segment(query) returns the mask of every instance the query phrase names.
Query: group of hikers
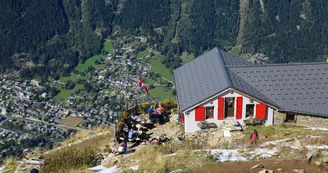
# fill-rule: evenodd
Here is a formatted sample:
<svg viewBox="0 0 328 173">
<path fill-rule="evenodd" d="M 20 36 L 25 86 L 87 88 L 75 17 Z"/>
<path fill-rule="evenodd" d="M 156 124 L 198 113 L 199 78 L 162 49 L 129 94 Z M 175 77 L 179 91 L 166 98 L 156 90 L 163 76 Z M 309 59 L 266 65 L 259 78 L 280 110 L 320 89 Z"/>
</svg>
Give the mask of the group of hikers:
<svg viewBox="0 0 328 173">
<path fill-rule="evenodd" d="M 151 104 L 147 111 L 148 113 L 149 118 L 153 123 L 157 121 L 157 119 L 159 120 L 159 124 L 163 124 L 164 122 L 168 121 L 168 115 L 163 106 L 161 104 L 160 106 L 156 105 L 155 106 L 155 107 L 152 105 Z"/>
<path fill-rule="evenodd" d="M 116 122 L 115 127 L 115 135 L 116 143 L 120 144 L 122 141 L 123 143 L 119 148 L 118 150 L 114 151 L 114 152 L 126 154 L 130 152 L 127 146 L 128 142 L 134 142 L 149 141 L 148 145 L 152 145 L 161 144 L 167 140 L 169 139 L 164 135 L 154 138 L 150 138 L 150 136 L 145 133 L 145 130 L 153 128 L 155 123 L 159 120 L 159 124 L 163 124 L 165 122 L 169 120 L 168 113 L 167 113 L 162 105 L 161 106 L 155 105 L 157 106 L 150 106 L 147 110 L 149 120 L 145 119 L 142 118 L 137 115 L 132 115 L 124 120 L 124 124 L 119 128 Z"/>
</svg>

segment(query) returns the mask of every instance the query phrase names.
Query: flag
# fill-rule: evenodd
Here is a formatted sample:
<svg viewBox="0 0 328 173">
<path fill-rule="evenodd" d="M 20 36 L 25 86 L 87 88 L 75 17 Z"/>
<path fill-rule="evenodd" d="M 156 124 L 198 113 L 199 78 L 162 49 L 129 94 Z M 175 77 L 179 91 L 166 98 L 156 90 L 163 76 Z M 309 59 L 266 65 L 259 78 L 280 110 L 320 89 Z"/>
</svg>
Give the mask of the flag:
<svg viewBox="0 0 328 173">
<path fill-rule="evenodd" d="M 140 78 L 138 78 L 138 86 L 143 87 L 143 89 L 146 93 L 147 95 L 148 93 L 148 89 L 144 84 Z"/>
<path fill-rule="evenodd" d="M 148 95 L 148 88 L 147 87 L 143 85 L 144 92 L 145 91 Z"/>
<path fill-rule="evenodd" d="M 138 86 L 143 86 L 143 83 L 141 79 L 139 77 L 138 79 Z"/>
</svg>

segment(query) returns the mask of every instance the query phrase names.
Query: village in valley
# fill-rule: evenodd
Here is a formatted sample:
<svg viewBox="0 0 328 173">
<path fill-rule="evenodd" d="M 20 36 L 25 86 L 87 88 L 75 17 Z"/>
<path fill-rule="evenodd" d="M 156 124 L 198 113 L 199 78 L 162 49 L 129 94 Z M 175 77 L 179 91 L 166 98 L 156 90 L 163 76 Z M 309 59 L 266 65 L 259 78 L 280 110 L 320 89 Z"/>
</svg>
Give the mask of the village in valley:
<svg viewBox="0 0 328 173">
<path fill-rule="evenodd" d="M 74 71 L 66 77 L 62 76 L 49 81 L 43 81 L 39 78 L 20 80 L 16 73 L 0 74 L 0 132 L 1 154 L 2 158 L 20 153 L 26 148 L 40 147 L 46 149 L 51 149 L 54 145 L 80 130 L 91 130 L 96 127 L 110 127 L 114 122 L 118 120 L 122 110 L 128 105 L 135 104 L 135 100 L 139 103 L 150 101 L 169 99 L 174 99 L 173 78 L 171 72 L 161 62 L 163 56 L 149 45 L 147 37 L 128 37 L 121 40 L 106 40 L 101 54 L 93 56 L 77 66 Z M 148 95 L 142 88 L 138 86 L 138 78 L 142 79 L 149 91 Z"/>
</svg>

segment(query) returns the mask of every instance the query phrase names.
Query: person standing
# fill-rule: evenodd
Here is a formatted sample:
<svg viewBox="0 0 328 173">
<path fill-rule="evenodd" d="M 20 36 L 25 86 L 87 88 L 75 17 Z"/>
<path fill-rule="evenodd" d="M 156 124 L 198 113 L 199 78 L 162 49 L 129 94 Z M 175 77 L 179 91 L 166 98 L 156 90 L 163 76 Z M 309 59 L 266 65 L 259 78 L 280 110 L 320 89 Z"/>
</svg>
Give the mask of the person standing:
<svg viewBox="0 0 328 173">
<path fill-rule="evenodd" d="M 125 134 L 124 137 L 123 148 L 123 152 L 124 154 L 128 154 L 128 149 L 127 145 L 128 139 L 128 134 Z"/>
<path fill-rule="evenodd" d="M 252 134 L 250 136 L 251 142 L 252 144 L 256 144 L 258 139 L 258 134 L 256 130 L 254 130 Z"/>
<path fill-rule="evenodd" d="M 151 104 L 147 111 L 148 113 L 149 119 L 151 119 L 151 115 L 153 110 L 153 106 Z"/>
</svg>

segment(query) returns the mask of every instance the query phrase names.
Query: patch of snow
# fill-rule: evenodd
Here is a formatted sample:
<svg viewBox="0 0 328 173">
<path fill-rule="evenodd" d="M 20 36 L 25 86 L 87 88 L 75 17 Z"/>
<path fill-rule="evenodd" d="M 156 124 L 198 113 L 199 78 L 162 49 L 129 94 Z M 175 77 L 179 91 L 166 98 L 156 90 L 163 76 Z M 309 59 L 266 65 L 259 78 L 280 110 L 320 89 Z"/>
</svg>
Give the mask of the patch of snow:
<svg viewBox="0 0 328 173">
<path fill-rule="evenodd" d="M 303 148 L 299 146 L 290 146 L 290 148 L 299 150 Z"/>
<path fill-rule="evenodd" d="M 97 170 L 108 169 L 102 165 L 97 165 L 99 166 L 96 166 L 88 169 L 91 170 Z"/>
<path fill-rule="evenodd" d="M 215 149 L 211 150 L 205 150 L 209 152 L 221 162 L 230 161 L 245 161 L 248 160 L 244 157 L 239 154 L 238 150 L 221 149 Z"/>
<path fill-rule="evenodd" d="M 314 145 L 310 145 L 305 147 L 310 150 L 319 149 L 328 149 L 328 145 L 318 145 L 320 146 Z"/>
<path fill-rule="evenodd" d="M 0 172 L 4 169 L 4 165 L 3 167 L 0 167 Z"/>
<path fill-rule="evenodd" d="M 205 150 L 208 152 L 218 159 L 220 162 L 231 161 L 246 161 L 250 159 L 253 159 L 256 155 L 256 157 L 269 158 L 271 157 L 278 152 L 278 149 L 276 148 L 271 149 L 263 148 L 256 148 L 255 150 L 251 151 L 244 150 L 230 149 L 221 149 Z M 245 155 L 251 155 L 251 157 L 249 158 L 245 157 Z"/>
<path fill-rule="evenodd" d="M 166 155 L 163 157 L 169 157 L 177 155 L 177 153 L 174 153 Z"/>
<path fill-rule="evenodd" d="M 310 138 L 321 138 L 323 136 L 310 136 Z"/>
<path fill-rule="evenodd" d="M 139 166 L 137 165 L 129 167 L 134 171 L 137 171 L 139 168 Z"/>
<path fill-rule="evenodd" d="M 250 151 L 249 154 L 253 154 L 254 155 L 250 158 L 254 158 L 255 156 L 265 158 L 263 157 L 269 158 L 273 156 L 274 154 L 278 152 L 278 149 L 276 148 L 271 149 L 261 148 L 257 148 L 253 151 Z"/>
<path fill-rule="evenodd" d="M 319 128 L 309 127 L 311 128 L 306 128 L 308 129 L 315 130 L 328 131 L 328 128 Z"/>
<path fill-rule="evenodd" d="M 275 144 L 283 142 L 290 140 L 293 140 L 291 138 L 288 138 L 279 140 L 273 141 L 271 141 L 265 142 L 260 145 L 260 147 L 265 147 L 271 144 L 273 145 L 277 145 Z"/>
<path fill-rule="evenodd" d="M 180 169 L 175 170 L 168 173 L 182 172 L 184 170 Z"/>
<path fill-rule="evenodd" d="M 96 171 L 98 172 L 96 173 L 118 173 L 121 171 L 116 167 L 118 166 L 114 166 L 110 168 L 107 168 L 101 165 L 95 167 L 89 168 L 89 170 Z"/>
</svg>

